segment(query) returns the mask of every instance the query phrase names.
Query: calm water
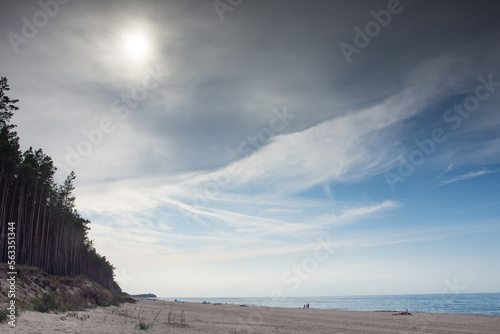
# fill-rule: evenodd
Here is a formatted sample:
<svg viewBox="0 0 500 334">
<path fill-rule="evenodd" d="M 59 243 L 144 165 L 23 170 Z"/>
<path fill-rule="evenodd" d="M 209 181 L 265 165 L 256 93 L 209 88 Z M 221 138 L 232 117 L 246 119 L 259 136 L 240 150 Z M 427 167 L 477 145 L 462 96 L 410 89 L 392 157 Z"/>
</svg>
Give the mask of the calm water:
<svg viewBox="0 0 500 334">
<path fill-rule="evenodd" d="M 179 300 L 189 302 L 199 302 L 206 301 L 212 303 L 242 304 L 260 306 L 273 306 L 278 307 L 299 308 L 309 302 L 310 308 L 323 309 L 370 311 L 402 311 L 406 309 L 412 312 L 447 313 L 482 314 L 500 316 L 500 293 L 492 293 L 470 294 L 460 293 L 462 294 L 440 294 L 406 295 L 362 296 L 315 297 L 290 297 L 273 300 L 269 298 L 179 298 Z M 174 298 L 160 298 L 172 301 Z"/>
</svg>

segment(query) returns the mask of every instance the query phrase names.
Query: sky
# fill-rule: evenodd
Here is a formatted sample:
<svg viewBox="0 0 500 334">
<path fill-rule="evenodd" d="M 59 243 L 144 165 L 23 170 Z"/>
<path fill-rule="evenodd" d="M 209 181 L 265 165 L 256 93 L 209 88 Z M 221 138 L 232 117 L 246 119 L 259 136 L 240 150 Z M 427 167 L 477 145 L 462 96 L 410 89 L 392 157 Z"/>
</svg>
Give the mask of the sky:
<svg viewBox="0 0 500 334">
<path fill-rule="evenodd" d="M 133 294 L 153 292 L 160 297 L 248 297 L 500 292 L 500 242 L 500 22 L 497 16 L 500 6 L 496 1 L 249 1 L 245 0 L 123 1 L 30 0 L 4 3 L 0 12 L 0 75 L 9 78 L 10 97 L 21 100 L 14 118 L 23 151 L 33 145 L 52 157 L 57 167 L 56 181 L 61 184 L 72 169 L 76 172 L 76 209 L 91 222 L 89 235 L 98 251 L 115 266 L 116 279 L 124 291 Z"/>
</svg>

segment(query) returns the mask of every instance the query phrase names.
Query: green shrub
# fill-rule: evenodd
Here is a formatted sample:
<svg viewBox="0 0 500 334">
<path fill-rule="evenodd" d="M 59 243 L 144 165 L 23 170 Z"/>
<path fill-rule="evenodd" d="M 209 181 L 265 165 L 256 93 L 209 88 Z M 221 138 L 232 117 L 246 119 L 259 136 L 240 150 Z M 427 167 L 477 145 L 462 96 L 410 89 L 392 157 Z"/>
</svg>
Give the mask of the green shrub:
<svg viewBox="0 0 500 334">
<path fill-rule="evenodd" d="M 17 299 L 16 306 L 17 306 L 16 310 L 17 312 L 17 309 L 24 310 L 30 310 L 31 308 L 31 306 L 29 302 L 28 301 L 18 300 Z"/>
<path fill-rule="evenodd" d="M 0 309 L 0 323 L 6 322 L 10 313 L 10 311 L 6 309 L 2 309 L 1 311 Z M 19 314 L 17 308 L 15 310 L 15 315 L 16 317 L 20 315 Z"/>
<path fill-rule="evenodd" d="M 139 323 L 138 326 L 140 330 L 146 330 L 150 329 L 153 325 L 152 323 L 148 324 L 141 319 L 140 321 L 139 319 Z"/>
<path fill-rule="evenodd" d="M 9 311 L 3 309 L 1 310 L 0 311 L 0 323 L 2 323 L 6 321 L 7 320 L 8 312 Z"/>
<path fill-rule="evenodd" d="M 48 293 L 44 294 L 40 299 L 34 301 L 34 309 L 39 312 L 46 313 L 52 310 L 58 309 L 59 304 L 57 299 L 57 295 L 55 293 L 51 292 L 52 293 Z"/>
</svg>

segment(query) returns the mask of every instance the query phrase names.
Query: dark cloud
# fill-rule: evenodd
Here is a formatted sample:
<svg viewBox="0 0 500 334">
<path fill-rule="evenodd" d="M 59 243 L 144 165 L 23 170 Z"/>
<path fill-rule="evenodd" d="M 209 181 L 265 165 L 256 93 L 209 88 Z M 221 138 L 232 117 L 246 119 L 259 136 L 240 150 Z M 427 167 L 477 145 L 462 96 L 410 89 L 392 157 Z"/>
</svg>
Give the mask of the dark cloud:
<svg viewBox="0 0 500 334">
<path fill-rule="evenodd" d="M 153 134 L 156 141 L 164 141 L 174 148 L 178 168 L 190 170 L 218 168 L 239 157 L 234 152 L 241 142 L 268 125 L 272 108 L 285 106 L 298 116 L 283 133 L 300 131 L 323 122 L 379 103 L 391 95 L 403 90 L 419 67 L 442 57 L 461 58 L 457 70 L 473 79 L 477 72 L 498 70 L 498 61 L 494 57 L 500 29 L 496 15 L 499 5 L 493 1 L 474 3 L 463 1 L 426 2 L 401 0 L 398 12 L 358 55 L 353 53 L 349 64 L 338 45 L 343 41 L 354 46 L 355 26 L 364 30 L 367 23 L 374 20 L 371 11 L 379 12 L 386 9 L 391 1 L 326 2 L 322 1 L 301 1 L 243 2 L 232 11 L 226 11 L 222 22 L 211 2 L 184 1 L 178 2 L 144 1 L 104 2 L 72 2 L 60 6 L 58 14 L 49 20 L 28 43 L 19 45 L 19 53 L 15 55 L 7 37 L 8 32 L 22 33 L 23 17 L 30 19 L 41 9 L 37 2 L 7 5 L 1 24 L 3 35 L 1 65 L 25 106 L 25 118 L 21 117 L 20 132 L 31 134 L 30 141 L 37 141 L 39 131 L 45 132 L 54 127 L 75 145 L 81 138 L 76 126 L 70 126 L 72 137 L 64 127 L 64 119 L 73 118 L 83 128 L 89 128 L 110 113 L 110 103 L 142 81 L 146 67 L 122 62 L 119 51 L 113 48 L 119 30 L 138 23 L 146 25 L 152 36 L 156 53 L 150 64 L 163 64 L 169 68 L 169 77 L 166 83 L 150 94 L 124 122 L 133 124 L 132 128 L 145 138 Z M 160 160 L 172 157 L 159 155 L 151 156 L 150 161 L 158 161 L 158 172 L 164 165 Z M 36 130 L 25 119 L 45 118 Z M 61 156 L 65 150 L 51 148 L 57 143 L 47 143 L 49 148 Z M 37 106 L 44 106 L 43 118 Z"/>
</svg>

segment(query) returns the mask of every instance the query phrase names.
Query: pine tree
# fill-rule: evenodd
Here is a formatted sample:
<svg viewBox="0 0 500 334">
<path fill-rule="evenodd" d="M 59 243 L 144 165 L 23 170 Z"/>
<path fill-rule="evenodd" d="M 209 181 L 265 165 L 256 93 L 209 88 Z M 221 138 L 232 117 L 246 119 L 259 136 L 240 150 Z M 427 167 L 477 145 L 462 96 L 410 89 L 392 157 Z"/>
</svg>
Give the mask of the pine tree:
<svg viewBox="0 0 500 334">
<path fill-rule="evenodd" d="M 57 186 L 54 181 L 55 167 L 51 158 L 43 153 L 41 149 L 35 150 L 31 147 L 21 155 L 19 138 L 14 130 L 15 125 L 11 124 L 11 118 L 18 109 L 15 104 L 19 101 L 10 99 L 5 93 L 10 90 L 6 77 L 1 77 L 0 82 L 0 232 L 0 261 L 7 262 L 7 245 L 5 236 L 8 222 L 12 221 L 16 223 L 16 263 L 37 266 L 54 275 L 66 275 L 73 276 L 82 274 L 90 277 L 115 292 L 122 291 L 114 281 L 114 268 L 106 258 L 97 253 L 92 241 L 88 239 L 89 221 L 81 217 L 75 208 L 74 183 L 76 176 L 72 170 L 62 186 Z"/>
</svg>

